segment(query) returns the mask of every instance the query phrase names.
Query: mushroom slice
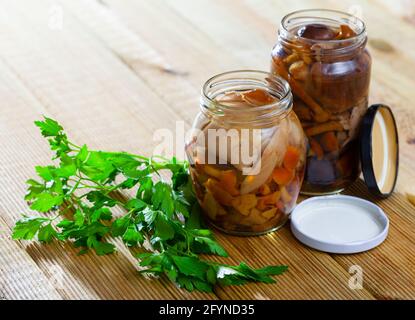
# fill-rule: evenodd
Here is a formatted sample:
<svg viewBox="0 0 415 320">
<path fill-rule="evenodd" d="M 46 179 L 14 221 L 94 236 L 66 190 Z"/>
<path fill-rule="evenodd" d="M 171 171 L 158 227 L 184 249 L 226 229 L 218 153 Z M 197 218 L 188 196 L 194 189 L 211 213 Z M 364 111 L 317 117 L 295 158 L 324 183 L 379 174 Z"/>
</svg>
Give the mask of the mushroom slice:
<svg viewBox="0 0 415 320">
<path fill-rule="evenodd" d="M 242 96 L 245 102 L 249 105 L 253 106 L 253 107 L 266 105 L 271 104 L 277 101 L 278 100 L 265 90 L 261 89 L 252 89 L 254 90 L 247 91 L 242 94 Z"/>
<path fill-rule="evenodd" d="M 287 119 L 282 119 L 274 134 L 265 148 L 260 159 L 255 163 L 251 169 L 251 172 L 257 174 L 248 175 L 241 184 L 241 194 L 245 194 L 257 189 L 258 188 L 267 181 L 273 170 L 277 165 L 281 165 L 287 147 L 288 139 L 288 123 Z"/>
<path fill-rule="evenodd" d="M 227 92 L 219 97 L 218 96 L 215 100 L 219 103 L 223 105 L 230 106 L 237 106 L 241 105 L 241 106 L 245 105 L 245 102 L 242 94 L 236 91 L 230 91 L 232 92 Z"/>
</svg>

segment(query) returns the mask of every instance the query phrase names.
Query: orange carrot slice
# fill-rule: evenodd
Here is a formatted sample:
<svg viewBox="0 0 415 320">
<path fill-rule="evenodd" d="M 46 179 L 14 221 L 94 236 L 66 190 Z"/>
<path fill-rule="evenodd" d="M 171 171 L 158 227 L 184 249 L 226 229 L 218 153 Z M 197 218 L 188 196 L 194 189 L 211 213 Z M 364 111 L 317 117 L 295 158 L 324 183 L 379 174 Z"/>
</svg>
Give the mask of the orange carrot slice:
<svg viewBox="0 0 415 320">
<path fill-rule="evenodd" d="M 232 203 L 233 197 L 226 191 L 222 188 L 220 186 L 218 182 L 213 179 L 209 178 L 205 184 L 205 187 L 208 189 L 215 199 L 217 201 L 221 204 L 226 206 L 230 206 Z"/>
<path fill-rule="evenodd" d="M 296 147 L 292 146 L 288 146 L 288 147 L 283 160 L 284 167 L 289 170 L 294 170 L 296 167 L 300 158 L 300 152 Z"/>
<path fill-rule="evenodd" d="M 243 99 L 249 104 L 253 106 L 260 106 L 270 104 L 276 101 L 276 98 L 275 98 L 270 94 L 266 91 L 262 89 L 255 89 L 249 91 L 242 94 Z"/>
<path fill-rule="evenodd" d="M 233 196 L 235 196 L 239 195 L 239 191 L 236 187 L 237 183 L 237 178 L 235 172 L 232 170 L 225 170 L 227 171 L 222 171 L 220 175 L 220 181 L 221 187 Z"/>
<path fill-rule="evenodd" d="M 288 184 L 292 179 L 294 176 L 294 172 L 285 168 L 281 167 L 282 168 L 278 168 L 274 169 L 273 174 L 273 178 L 276 183 L 281 186 L 284 185 Z"/>
<path fill-rule="evenodd" d="M 260 210 L 264 210 L 268 207 L 271 206 L 275 206 L 280 197 L 280 191 L 276 191 L 276 192 L 270 194 L 266 196 L 260 197 L 258 198 L 257 207 Z"/>
<path fill-rule="evenodd" d="M 336 151 L 339 149 L 339 145 L 338 140 L 334 132 L 332 131 L 328 132 L 326 132 L 321 138 L 320 142 L 325 151 L 330 152 Z"/>
</svg>

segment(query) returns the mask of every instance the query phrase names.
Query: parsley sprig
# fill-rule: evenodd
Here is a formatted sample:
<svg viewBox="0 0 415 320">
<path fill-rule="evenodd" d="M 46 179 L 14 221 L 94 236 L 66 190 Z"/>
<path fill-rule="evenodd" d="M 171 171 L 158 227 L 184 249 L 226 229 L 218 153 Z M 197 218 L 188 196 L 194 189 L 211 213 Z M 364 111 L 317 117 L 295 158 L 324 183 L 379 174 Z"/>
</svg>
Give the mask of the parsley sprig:
<svg viewBox="0 0 415 320">
<path fill-rule="evenodd" d="M 107 241 L 112 237 L 119 237 L 127 247 L 140 248 L 141 252 L 137 256 L 143 273 L 166 276 L 177 285 L 190 291 L 195 290 L 211 292 L 216 284 L 227 285 L 238 285 L 253 281 L 268 283 L 276 282 L 271 276 L 281 274 L 287 270 L 287 266 L 270 266 L 260 269 L 254 269 L 243 263 L 233 266 L 201 259 L 200 254 L 210 254 L 226 257 L 228 252 L 215 240 L 213 233 L 204 227 L 199 215 L 200 208 L 195 198 L 188 172 L 188 163 L 173 158 L 153 157 L 149 158 L 124 152 L 111 152 L 91 150 L 85 145 L 79 146 L 70 141 L 59 123 L 47 117 L 42 121 L 35 121 L 42 135 L 48 139 L 51 148 L 55 154 L 54 158 L 56 165 L 39 166 L 35 168 L 39 178 L 27 180 L 28 191 L 25 197 L 32 209 L 43 215 L 32 217 L 25 216 L 16 223 L 13 232 L 13 239 L 31 240 L 36 237 L 39 241 L 48 243 L 55 239 L 61 241 L 72 241 L 82 255 L 92 248 L 99 256 L 115 252 L 115 245 Z M 124 212 L 123 216 L 114 219 L 113 212 L 118 207 Z M 163 172 L 169 173 L 169 177 L 166 181 Z M 126 197 L 127 190 L 135 196 Z"/>
</svg>

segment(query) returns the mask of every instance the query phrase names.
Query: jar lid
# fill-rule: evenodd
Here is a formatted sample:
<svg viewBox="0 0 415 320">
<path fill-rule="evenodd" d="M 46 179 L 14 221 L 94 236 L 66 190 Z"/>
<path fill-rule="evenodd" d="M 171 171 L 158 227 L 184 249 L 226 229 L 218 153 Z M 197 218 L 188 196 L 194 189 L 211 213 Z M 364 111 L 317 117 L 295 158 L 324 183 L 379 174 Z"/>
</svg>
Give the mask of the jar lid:
<svg viewBox="0 0 415 320">
<path fill-rule="evenodd" d="M 398 134 L 395 120 L 392 112 L 389 107 L 381 104 L 377 104 L 371 106 L 363 117 L 360 135 L 360 154 L 363 174 L 365 182 L 370 192 L 374 195 L 384 198 L 389 196 L 393 191 L 395 187 L 398 173 L 399 161 L 399 149 Z"/>
<path fill-rule="evenodd" d="M 308 246 L 318 250 L 331 253 L 348 254 L 361 252 L 369 250 L 381 244 L 387 237 L 389 225 L 389 221 L 382 209 L 373 203 L 363 199 L 351 196 L 341 195 L 332 195 L 330 196 L 322 196 L 310 198 L 297 205 L 291 214 L 291 229 L 293 234 L 299 241 Z"/>
</svg>

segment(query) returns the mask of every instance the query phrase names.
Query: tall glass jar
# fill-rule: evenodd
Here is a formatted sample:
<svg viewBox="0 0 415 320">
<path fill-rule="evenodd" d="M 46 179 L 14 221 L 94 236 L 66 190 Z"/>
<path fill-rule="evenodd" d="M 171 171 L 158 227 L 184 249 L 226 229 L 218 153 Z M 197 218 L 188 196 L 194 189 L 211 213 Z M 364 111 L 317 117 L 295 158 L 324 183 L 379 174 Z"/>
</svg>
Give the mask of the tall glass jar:
<svg viewBox="0 0 415 320">
<path fill-rule="evenodd" d="M 198 200 L 205 214 L 206 220 L 222 231 L 239 235 L 253 235 L 262 234 L 276 229 L 283 225 L 295 205 L 303 180 L 306 152 L 306 139 L 299 121 L 292 109 L 292 96 L 288 83 L 283 79 L 266 72 L 254 71 L 235 71 L 217 75 L 206 82 L 203 87 L 200 103 L 200 111 L 194 122 L 191 136 L 186 144 L 186 151 L 190 164 L 190 172 Z"/>
<path fill-rule="evenodd" d="M 294 110 L 299 117 L 309 142 L 306 171 L 302 192 L 306 194 L 327 194 L 339 192 L 355 181 L 360 174 L 359 151 L 357 137 L 361 120 L 367 109 L 371 66 L 371 58 L 366 48 L 367 38 L 364 23 L 359 19 L 346 13 L 330 10 L 304 10 L 289 14 L 283 18 L 279 30 L 277 43 L 272 51 L 272 72 L 281 76 L 289 82 L 294 95 Z"/>
</svg>

